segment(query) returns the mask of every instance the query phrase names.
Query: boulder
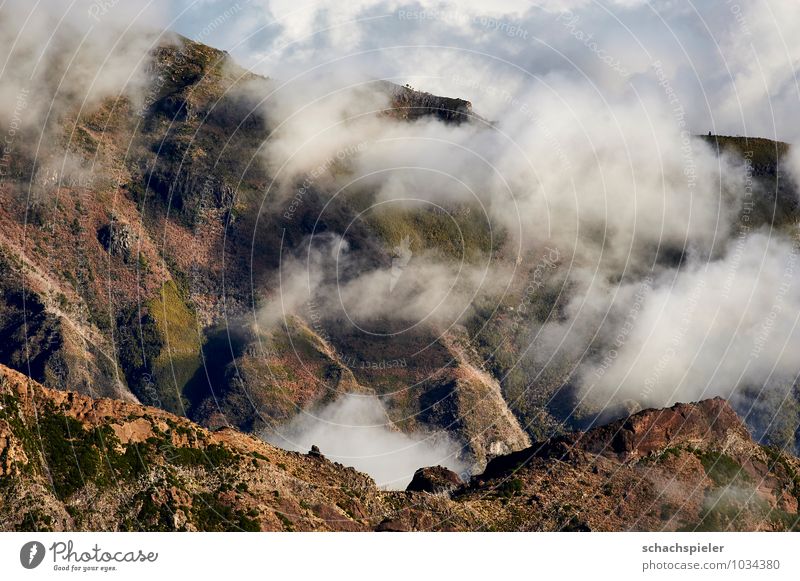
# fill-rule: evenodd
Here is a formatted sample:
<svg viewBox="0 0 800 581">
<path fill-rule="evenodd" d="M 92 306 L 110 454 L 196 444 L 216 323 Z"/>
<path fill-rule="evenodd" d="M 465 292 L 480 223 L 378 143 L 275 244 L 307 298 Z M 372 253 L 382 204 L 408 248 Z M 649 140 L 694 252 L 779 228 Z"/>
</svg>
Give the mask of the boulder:
<svg viewBox="0 0 800 581">
<path fill-rule="evenodd" d="M 406 488 L 407 491 L 416 492 L 426 492 L 434 494 L 448 494 L 462 485 L 463 483 L 459 476 L 454 472 L 442 466 L 437 466 L 433 467 L 426 467 L 418 469 L 415 473 L 412 480 Z"/>
</svg>

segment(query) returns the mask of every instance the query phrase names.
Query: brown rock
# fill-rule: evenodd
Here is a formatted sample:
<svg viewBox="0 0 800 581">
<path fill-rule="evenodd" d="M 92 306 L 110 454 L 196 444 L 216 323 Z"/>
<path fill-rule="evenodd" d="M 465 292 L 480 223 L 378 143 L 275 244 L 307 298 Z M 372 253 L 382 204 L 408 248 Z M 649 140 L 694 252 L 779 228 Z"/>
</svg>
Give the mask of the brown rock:
<svg viewBox="0 0 800 581">
<path fill-rule="evenodd" d="M 721 398 L 714 398 L 695 403 L 679 403 L 664 409 L 647 409 L 624 419 L 590 431 L 575 438 L 574 445 L 586 451 L 625 460 L 646 456 L 654 451 L 678 445 L 704 445 L 715 444 L 723 446 L 728 438 L 733 435 L 748 440 L 750 437 L 743 423 L 726 401 Z"/>
<path fill-rule="evenodd" d="M 425 492 L 435 494 L 448 494 L 462 485 L 463 483 L 459 476 L 454 472 L 442 466 L 437 466 L 433 467 L 426 467 L 418 469 L 415 473 L 412 480 L 405 490 L 412 492 Z"/>
</svg>

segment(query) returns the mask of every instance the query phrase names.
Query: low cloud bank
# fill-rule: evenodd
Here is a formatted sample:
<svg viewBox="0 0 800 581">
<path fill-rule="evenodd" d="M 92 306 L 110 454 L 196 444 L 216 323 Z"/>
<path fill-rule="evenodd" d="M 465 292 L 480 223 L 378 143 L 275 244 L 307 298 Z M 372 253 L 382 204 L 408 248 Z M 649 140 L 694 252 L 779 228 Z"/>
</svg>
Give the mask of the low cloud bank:
<svg viewBox="0 0 800 581">
<path fill-rule="evenodd" d="M 302 413 L 286 426 L 263 436 L 266 441 L 281 448 L 301 452 L 308 452 L 312 445 L 317 445 L 325 456 L 331 460 L 357 469 L 370 475 L 380 487 L 388 489 L 404 489 L 411 480 L 415 471 L 420 467 L 441 465 L 459 473 L 464 473 L 468 465 L 459 458 L 460 446 L 447 435 L 439 433 L 403 433 L 393 429 L 382 405 L 376 397 L 348 394 L 314 412 Z"/>
</svg>

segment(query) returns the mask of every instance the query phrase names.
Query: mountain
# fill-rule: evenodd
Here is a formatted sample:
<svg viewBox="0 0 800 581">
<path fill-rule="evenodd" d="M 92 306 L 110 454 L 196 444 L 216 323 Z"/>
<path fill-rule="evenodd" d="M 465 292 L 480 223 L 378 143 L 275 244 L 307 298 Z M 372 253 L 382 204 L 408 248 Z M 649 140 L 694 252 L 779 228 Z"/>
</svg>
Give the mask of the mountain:
<svg viewBox="0 0 800 581">
<path fill-rule="evenodd" d="M 284 451 L 229 427 L 210 432 L 186 419 L 152 407 L 46 388 L 18 372 L 2 367 L 0 379 L 0 530 L 382 530 L 797 530 L 800 493 L 800 461 L 777 450 L 755 444 L 735 412 L 720 398 L 643 412 L 588 432 L 558 437 L 492 460 L 484 473 L 465 483 L 442 467 L 419 470 L 407 492 L 379 490 L 368 476 L 325 459 L 323 446 L 306 454 Z"/>
<path fill-rule="evenodd" d="M 439 339 L 437 330 L 424 328 L 399 338 L 379 337 L 368 340 L 333 320 L 314 325 L 307 316 L 293 316 L 277 328 L 255 328 L 252 314 L 266 298 L 257 288 L 273 289 L 282 246 L 302 250 L 322 207 L 328 208 L 320 230 L 343 233 L 374 264 L 390 264 L 399 232 L 412 231 L 414 250 L 441 245 L 456 235 L 449 217 L 431 213 L 387 213 L 366 224 L 352 221 L 359 209 L 350 201 L 329 201 L 321 191 L 310 190 L 293 221 L 260 209 L 270 177 L 262 164 L 249 163 L 271 131 L 256 102 L 275 88 L 272 81 L 238 68 L 226 53 L 180 37 L 154 51 L 150 70 L 153 86 L 142 106 L 124 96 L 56 123 L 65 143 L 37 157 L 20 150 L 0 188 L 0 362 L 50 387 L 151 405 L 191 418 L 211 428 L 230 426 L 254 432 L 288 421 L 297 412 L 354 391 L 381 395 L 390 415 L 403 429 L 450 430 L 466 443 L 465 453 L 480 468 L 491 454 L 523 448 L 530 441 L 504 403 L 500 385 L 473 355 L 463 330 L 453 329 Z M 383 113 L 404 124 L 428 117 L 447 123 L 483 122 L 464 100 L 439 97 L 378 80 L 371 90 L 388 96 L 390 105 Z M 457 219 L 477 257 L 490 252 L 479 224 L 467 215 Z M 72 174 L 57 163 L 65 156 L 91 166 Z M 402 361 L 410 363 L 385 369 L 362 362 Z M 408 357 L 426 343 L 432 346 L 419 358 Z"/>
<path fill-rule="evenodd" d="M 179 37 L 154 49 L 148 71 L 150 86 L 142 100 L 124 95 L 48 120 L 51 139 L 39 150 L 20 148 L 13 153 L 0 186 L 0 364 L 25 376 L 4 369 L 4 390 L 17 395 L 2 405 L 3 527 L 109 529 L 405 529 L 640 528 L 723 527 L 788 528 L 796 511 L 794 459 L 753 443 L 728 406 L 717 402 L 736 441 L 727 442 L 718 434 L 681 440 L 668 430 L 648 449 L 615 440 L 606 427 L 588 432 L 593 439 L 609 436 L 614 453 L 573 433 L 606 418 L 576 398 L 573 360 L 539 363 L 527 358 L 531 331 L 565 312 L 569 297 L 554 285 L 542 285 L 521 326 L 519 314 L 542 264 L 557 283 L 562 271 L 543 249 L 516 256 L 505 231 L 487 219 L 478 204 L 454 203 L 448 208 L 393 207 L 370 213 L 378 196 L 370 188 L 335 197 L 323 181 L 290 185 L 305 192 L 289 219 L 263 144 L 281 128 L 264 102 L 281 84 L 238 67 L 225 52 Z M 368 477 L 320 458 L 280 451 L 251 436 L 273 431 L 350 393 L 374 395 L 385 408 L 390 430 L 427 435 L 445 432 L 461 445 L 460 458 L 477 477 L 443 497 L 377 490 Z M 266 307 L 282 301 L 283 266 L 329 251 L 342 239 L 359 258 L 334 273 L 327 259 L 322 278 L 349 281 L 364 273 L 386 272 L 402 291 L 407 256 L 433 258 L 453 270 L 489 262 L 519 275 L 499 296 L 479 297 L 452 324 L 407 325 L 382 313 L 368 318 L 368 332 L 354 326 L 348 311 L 308 301 L 271 324 L 262 324 Z M 751 158 L 755 209 L 747 209 L 748 227 L 792 231 L 800 218 L 795 185 L 784 176 L 781 164 L 789 146 L 765 139 L 701 136 L 718 155 Z M 379 96 L 375 117 L 408 128 L 430 122 L 465 131 L 491 127 L 466 100 L 435 95 L 377 80 L 364 90 Z M 748 426 L 759 426 L 758 441 L 791 450 L 797 443 L 798 387 L 791 386 L 787 400 L 748 408 L 770 413 L 747 413 Z M 657 249 L 654 263 L 681 264 L 682 249 Z M 719 457 L 728 475 L 741 465 L 746 475 L 716 480 Z M 20 131 L 18 143 L 36 143 L 38 136 Z M 755 486 L 759 492 L 752 498 L 738 494 Z M 343 170 L 334 164 L 324 170 L 334 176 Z M 752 401 L 773 397 L 758 390 Z M 660 483 L 678 481 L 661 494 Z M 699 427 L 716 423 L 704 415 Z M 661 418 L 656 411 L 635 418 Z M 684 507 L 680 493 L 694 499 Z"/>
</svg>

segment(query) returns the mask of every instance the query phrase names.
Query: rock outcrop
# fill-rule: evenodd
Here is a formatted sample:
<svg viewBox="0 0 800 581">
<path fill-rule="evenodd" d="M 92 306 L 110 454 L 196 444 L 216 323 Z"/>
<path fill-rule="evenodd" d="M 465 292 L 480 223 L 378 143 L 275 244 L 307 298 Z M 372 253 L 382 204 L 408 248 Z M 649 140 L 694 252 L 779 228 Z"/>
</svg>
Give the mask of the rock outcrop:
<svg viewBox="0 0 800 581">
<path fill-rule="evenodd" d="M 411 482 L 407 486 L 406 490 L 410 492 L 425 492 L 433 494 L 447 494 L 460 487 L 463 483 L 460 477 L 454 472 L 442 466 L 420 468 L 415 472 Z"/>
<path fill-rule="evenodd" d="M 575 444 L 592 453 L 614 456 L 624 461 L 643 457 L 670 446 L 705 446 L 714 445 L 727 449 L 735 447 L 738 442 L 751 440 L 746 427 L 726 401 L 721 398 L 713 398 L 694 404 L 679 403 L 667 409 L 650 409 L 637 413 L 626 419 L 614 422 L 574 438 Z"/>
<path fill-rule="evenodd" d="M 420 91 L 415 90 L 408 86 L 401 86 L 385 82 L 380 86 L 390 95 L 392 108 L 390 112 L 396 118 L 411 121 L 426 117 L 432 117 L 447 123 L 458 124 L 480 118 L 473 113 L 471 102 L 462 99 L 443 97 Z"/>
<path fill-rule="evenodd" d="M 125 262 L 130 261 L 132 248 L 134 241 L 134 237 L 130 227 L 126 224 L 113 221 L 111 223 L 105 224 L 98 230 L 97 234 L 98 240 L 105 250 L 113 256 L 121 256 Z"/>
<path fill-rule="evenodd" d="M 679 403 L 664 409 L 648 409 L 589 431 L 566 434 L 534 445 L 521 451 L 498 457 L 490 462 L 483 477 L 495 477 L 536 458 L 543 458 L 563 460 L 584 459 L 591 455 L 599 456 L 628 463 L 650 457 L 665 450 L 684 449 L 720 449 L 730 453 L 741 450 L 749 451 L 753 444 L 745 425 L 726 401 L 719 397 L 695 403 Z"/>
</svg>

